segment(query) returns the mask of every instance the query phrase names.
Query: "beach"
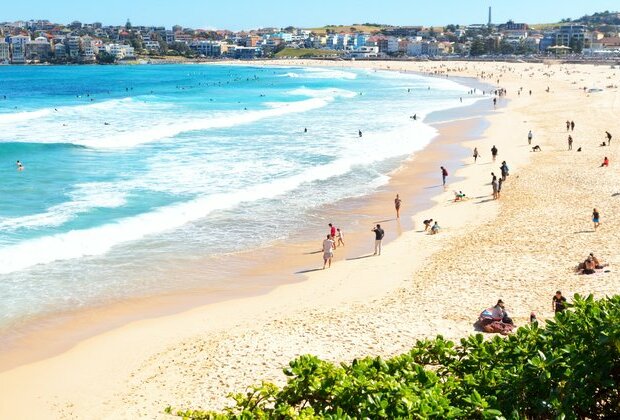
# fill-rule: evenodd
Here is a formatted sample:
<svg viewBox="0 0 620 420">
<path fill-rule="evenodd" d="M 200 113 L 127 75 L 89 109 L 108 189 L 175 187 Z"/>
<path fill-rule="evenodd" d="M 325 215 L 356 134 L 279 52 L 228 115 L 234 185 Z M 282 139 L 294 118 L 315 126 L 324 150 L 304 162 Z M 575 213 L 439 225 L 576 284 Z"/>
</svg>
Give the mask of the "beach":
<svg viewBox="0 0 620 420">
<path fill-rule="evenodd" d="M 224 300 L 176 314 L 135 320 L 84 339 L 60 353 L 1 372 L 0 418 L 136 418 L 165 418 L 164 407 L 218 409 L 230 402 L 225 395 L 266 379 L 282 384 L 281 370 L 294 356 L 310 353 L 336 362 L 366 355 L 388 356 L 406 351 L 417 339 L 439 335 L 455 340 L 474 332 L 473 324 L 481 310 L 503 299 L 517 325 L 524 325 L 533 311 L 541 322 L 552 317 L 551 297 L 558 288 L 566 296 L 592 293 L 598 297 L 619 293 L 620 279 L 615 269 L 620 263 L 614 251 L 620 243 L 619 220 L 618 174 L 613 167 L 619 155 L 615 137 L 610 147 L 600 147 L 606 129 L 618 137 L 619 92 L 613 81 L 617 71 L 608 66 L 508 63 L 427 62 L 423 63 L 371 62 L 311 62 L 295 60 L 281 65 L 363 67 L 476 78 L 487 74 L 482 81 L 507 89 L 507 96 L 499 98 L 495 111 L 490 97 L 485 100 L 489 111 L 483 116 L 488 126 L 481 135 L 466 138 L 468 118 L 440 129 L 440 136 L 393 175 L 389 188 L 373 197 L 367 208 L 374 208 L 368 223 L 347 238 L 355 245 L 348 255 L 338 250 L 330 270 L 307 271 L 321 266 L 320 254 L 301 256 L 291 263 L 305 272 L 303 281 L 285 282 L 258 295 Z M 413 229 L 394 235 L 399 228 L 394 218 L 393 193 L 404 188 L 414 178 L 433 195 L 434 207 L 407 216 Z M 470 150 L 477 146 L 481 156 L 476 164 L 468 156 L 457 166 L 449 166 L 448 188 L 442 189 L 439 169 L 452 146 Z M 609 272 L 588 276 L 576 275 L 573 268 L 591 252 L 610 265 Z M 380 220 L 393 239 L 379 257 L 367 257 L 372 251 L 371 225 Z M 503 185 L 501 200 L 491 200 L 491 172 L 499 173 L 499 165 L 505 159 L 510 167 L 510 175 Z M 438 220 L 442 228 L 438 236 L 421 233 L 421 221 L 428 218 Z M 567 151 L 565 120 L 575 120 L 573 151 Z M 592 208 L 601 210 L 602 226 L 594 233 L 591 221 Z M 436 169 L 437 179 L 423 178 L 429 169 L 416 166 L 417 159 Z M 455 190 L 461 190 L 470 198 L 464 202 L 453 202 Z M 499 150 L 497 162 L 491 162 L 490 149 L 494 144 Z M 610 167 L 599 167 L 605 155 L 610 159 Z M 531 146 L 526 142 L 529 129 L 535 134 Z M 260 275 L 269 276 L 269 265 L 262 265 Z M 600 92 L 589 93 L 582 88 L 602 88 Z M 540 145 L 541 152 L 531 152 L 532 145 Z M 278 271 L 279 261 L 272 261 L 273 271 Z"/>
</svg>

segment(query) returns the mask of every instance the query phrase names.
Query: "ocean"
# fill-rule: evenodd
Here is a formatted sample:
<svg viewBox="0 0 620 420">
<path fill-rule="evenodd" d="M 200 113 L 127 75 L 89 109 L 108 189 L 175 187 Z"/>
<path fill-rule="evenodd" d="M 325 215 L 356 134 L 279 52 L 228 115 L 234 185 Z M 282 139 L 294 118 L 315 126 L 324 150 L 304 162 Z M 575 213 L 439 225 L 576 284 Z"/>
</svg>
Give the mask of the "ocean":
<svg viewBox="0 0 620 420">
<path fill-rule="evenodd" d="M 412 153 L 423 148 L 436 134 L 435 129 L 422 121 L 431 112 L 470 104 L 478 98 L 468 94 L 469 88 L 449 80 L 402 73 L 351 69 L 201 65 L 144 65 L 140 66 L 0 66 L 0 328 L 20 325 L 25 320 L 125 299 L 205 286 L 205 281 L 171 275 L 174 269 L 209 256 L 226 255 L 288 240 L 318 224 L 323 206 L 370 193 L 389 181 L 388 175 Z M 18 172 L 15 161 L 21 161 L 25 170 Z"/>
</svg>

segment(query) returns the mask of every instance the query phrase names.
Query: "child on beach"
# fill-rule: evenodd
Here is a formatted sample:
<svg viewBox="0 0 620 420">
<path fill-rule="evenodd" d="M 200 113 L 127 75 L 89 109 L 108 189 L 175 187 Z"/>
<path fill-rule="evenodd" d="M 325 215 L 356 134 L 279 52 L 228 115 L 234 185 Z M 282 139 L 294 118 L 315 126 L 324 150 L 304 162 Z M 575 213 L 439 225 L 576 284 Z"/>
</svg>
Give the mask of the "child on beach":
<svg viewBox="0 0 620 420">
<path fill-rule="evenodd" d="M 434 235 L 438 233 L 439 233 L 440 229 L 440 226 L 439 226 L 437 221 L 436 220 L 433 226 L 432 226 L 430 234 Z"/>
<path fill-rule="evenodd" d="M 592 217 L 592 221 L 594 225 L 595 232 L 600 225 L 600 214 L 596 208 L 593 209 Z"/>
<path fill-rule="evenodd" d="M 345 244 L 343 239 L 344 237 L 344 235 L 341 229 L 339 228 L 337 228 L 337 236 L 336 234 L 337 242 L 337 247 L 340 246 L 344 246 Z"/>
</svg>

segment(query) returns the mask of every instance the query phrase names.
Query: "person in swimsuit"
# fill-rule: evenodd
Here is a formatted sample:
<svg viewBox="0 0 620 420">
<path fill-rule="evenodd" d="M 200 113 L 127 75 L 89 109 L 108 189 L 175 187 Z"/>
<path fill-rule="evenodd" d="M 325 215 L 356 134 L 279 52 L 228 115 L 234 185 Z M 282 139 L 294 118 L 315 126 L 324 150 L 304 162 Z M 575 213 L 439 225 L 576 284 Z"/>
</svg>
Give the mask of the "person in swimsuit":
<svg viewBox="0 0 620 420">
<path fill-rule="evenodd" d="M 593 209 L 592 217 L 592 221 L 594 225 L 595 232 L 600 225 L 600 214 L 596 208 Z"/>
<path fill-rule="evenodd" d="M 331 235 L 327 235 L 326 239 L 324 240 L 322 245 L 324 262 L 323 269 L 327 268 L 326 267 L 326 266 L 331 267 L 331 264 L 333 256 L 333 250 L 335 249 L 335 245 Z"/>
<path fill-rule="evenodd" d="M 397 216 L 398 219 L 400 216 L 400 209 L 402 201 L 399 197 L 399 194 L 397 194 L 395 200 L 394 198 L 394 203 Z"/>
<path fill-rule="evenodd" d="M 425 227 L 424 231 L 426 232 L 431 226 L 432 221 L 433 223 L 433 219 L 426 219 L 428 220 L 424 220 L 423 223 Z"/>
<path fill-rule="evenodd" d="M 474 159 L 475 164 L 476 162 L 478 157 L 480 156 L 478 151 L 476 146 L 474 149 L 473 155 Z"/>
<path fill-rule="evenodd" d="M 337 228 L 337 235 L 336 233 L 337 241 L 337 245 L 335 246 L 344 246 L 345 244 L 343 238 L 344 240 L 344 235 L 340 228 Z"/>
</svg>

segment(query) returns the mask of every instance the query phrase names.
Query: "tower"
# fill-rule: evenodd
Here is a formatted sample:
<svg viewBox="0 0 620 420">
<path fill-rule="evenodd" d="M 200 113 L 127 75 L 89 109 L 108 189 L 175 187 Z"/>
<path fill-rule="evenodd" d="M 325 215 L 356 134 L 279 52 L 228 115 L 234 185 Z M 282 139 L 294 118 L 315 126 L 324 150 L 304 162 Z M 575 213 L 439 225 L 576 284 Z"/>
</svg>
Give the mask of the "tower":
<svg viewBox="0 0 620 420">
<path fill-rule="evenodd" d="M 492 10 L 491 6 L 489 6 L 488 11 L 488 26 L 491 26 L 492 22 Z"/>
</svg>

